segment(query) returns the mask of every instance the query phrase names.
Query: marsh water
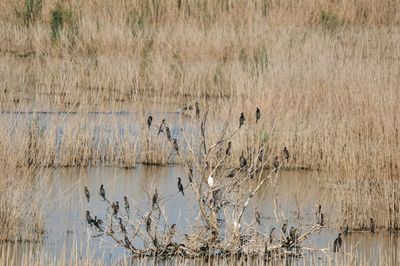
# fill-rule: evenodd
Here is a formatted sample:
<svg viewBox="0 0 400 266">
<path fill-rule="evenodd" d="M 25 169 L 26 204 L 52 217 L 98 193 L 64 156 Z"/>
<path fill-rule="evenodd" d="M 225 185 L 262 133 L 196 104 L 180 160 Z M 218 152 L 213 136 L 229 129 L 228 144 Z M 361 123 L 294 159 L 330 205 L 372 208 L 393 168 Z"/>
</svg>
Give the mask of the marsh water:
<svg viewBox="0 0 400 266">
<path fill-rule="evenodd" d="M 110 202 L 119 201 L 122 207 L 123 197 L 127 196 L 130 203 L 131 215 L 144 215 L 150 208 L 150 199 L 154 189 L 158 188 L 161 200 L 165 208 L 168 224 L 177 224 L 178 236 L 187 232 L 197 215 L 195 199 L 188 188 L 184 196 L 177 192 L 177 178 L 182 177 L 184 187 L 188 184 L 187 172 L 181 166 L 149 166 L 138 164 L 136 168 L 88 167 L 53 168 L 42 170 L 38 193 L 44 193 L 45 199 L 42 209 L 44 215 L 45 231 L 41 243 L 27 243 L 9 242 L 0 244 L 1 249 L 23 255 L 28 252 L 42 252 L 53 258 L 68 257 L 76 251 L 83 256 L 87 254 L 94 259 L 101 259 L 108 263 L 118 262 L 121 258 L 129 257 L 129 253 L 106 237 L 101 237 L 88 227 L 85 218 L 86 210 L 102 220 L 106 220 L 107 205 L 98 194 L 101 183 L 105 188 L 107 197 Z M 311 249 L 323 249 L 332 248 L 332 244 L 338 233 L 330 224 L 335 224 L 339 210 L 330 190 L 319 187 L 320 173 L 308 171 L 281 171 L 278 180 L 278 200 L 279 206 L 288 222 L 289 227 L 307 228 L 315 223 L 315 204 L 321 204 L 324 212 L 327 226 L 320 232 L 312 236 L 303 244 Z M 385 231 L 374 233 L 352 233 L 343 237 L 344 245 L 344 252 L 357 254 L 358 258 L 378 266 L 383 253 L 394 266 L 399 262 L 399 251 L 400 239 L 397 234 L 391 234 Z M 248 223 L 254 223 L 254 210 L 257 206 L 261 213 L 261 225 L 258 226 L 260 231 L 268 235 L 271 228 L 278 226 L 275 220 L 271 186 L 267 184 L 256 194 L 246 211 L 243 227 Z M 105 140 L 113 135 L 107 127 L 110 118 L 114 123 L 121 123 L 119 135 L 133 137 L 137 134 L 138 126 L 129 113 L 94 113 L 88 115 L 93 121 L 93 137 L 102 135 Z M 64 131 L 69 120 L 79 121 L 80 117 L 74 114 L 58 114 L 42 113 L 35 116 L 39 118 L 39 131 L 51 127 L 56 129 L 55 146 L 58 156 L 62 156 L 63 152 L 61 145 Z M 33 114 L 28 112 L 20 114 L 12 113 L 1 114 L 1 118 L 9 121 L 10 134 L 13 134 L 19 123 L 26 123 L 32 120 Z M 312 258 L 318 264 L 330 263 L 333 257 L 321 252 L 314 252 Z M 180 115 L 172 114 L 159 114 L 154 116 L 157 121 L 166 116 L 172 124 L 178 121 Z M 86 185 L 91 193 L 90 202 L 86 200 L 83 189 Z M 179 128 L 171 126 L 172 134 L 179 135 Z M 134 245 L 141 245 L 136 241 Z"/>
<path fill-rule="evenodd" d="M 98 193 L 100 185 L 104 184 L 107 197 L 110 201 L 118 200 L 122 202 L 123 196 L 127 196 L 131 206 L 131 213 L 143 213 L 149 209 L 150 201 L 149 190 L 158 188 L 170 224 L 177 224 L 178 232 L 184 233 L 196 216 L 196 212 L 194 198 L 189 191 L 183 196 L 177 191 L 177 177 L 182 177 L 184 185 L 188 183 L 185 171 L 179 167 L 139 166 L 133 169 L 99 167 L 93 168 L 67 168 L 43 172 L 44 177 L 41 186 L 48 194 L 43 210 L 45 214 L 45 233 L 42 243 L 2 243 L 2 249 L 7 245 L 20 245 L 12 248 L 13 252 L 28 252 L 33 248 L 55 257 L 64 256 L 68 257 L 73 250 L 78 250 L 82 254 L 91 254 L 93 259 L 100 258 L 110 263 L 129 255 L 122 246 L 116 246 L 110 239 L 99 237 L 88 228 L 85 219 L 85 213 L 87 209 L 105 221 L 106 215 L 106 206 Z M 335 219 L 335 205 L 328 190 L 320 190 L 317 185 L 318 174 L 305 171 L 297 172 L 282 172 L 279 178 L 278 185 L 279 194 L 278 198 L 280 206 L 290 224 L 297 227 L 301 224 L 305 228 L 315 222 L 314 212 L 316 203 L 321 203 L 328 220 L 328 224 Z M 394 263 L 399 261 L 397 252 L 400 241 L 397 235 L 384 232 L 373 233 L 353 233 L 343 238 L 345 247 L 348 252 L 357 251 L 364 259 L 369 258 L 372 264 L 379 263 L 379 254 L 386 253 L 391 256 Z M 253 216 L 255 207 L 259 208 L 262 214 L 260 230 L 267 234 L 270 228 L 277 226 L 274 218 L 271 187 L 267 186 L 255 196 L 253 203 L 248 209 L 245 220 L 249 223 L 254 222 Z M 338 233 L 328 226 L 319 233 L 310 237 L 304 244 L 311 248 L 329 248 Z M 83 190 L 83 186 L 87 186 L 91 193 L 90 202 L 87 202 Z M 317 262 L 326 263 L 327 258 L 321 251 L 317 257 Z M 297 209 L 301 210 L 299 216 Z"/>
</svg>

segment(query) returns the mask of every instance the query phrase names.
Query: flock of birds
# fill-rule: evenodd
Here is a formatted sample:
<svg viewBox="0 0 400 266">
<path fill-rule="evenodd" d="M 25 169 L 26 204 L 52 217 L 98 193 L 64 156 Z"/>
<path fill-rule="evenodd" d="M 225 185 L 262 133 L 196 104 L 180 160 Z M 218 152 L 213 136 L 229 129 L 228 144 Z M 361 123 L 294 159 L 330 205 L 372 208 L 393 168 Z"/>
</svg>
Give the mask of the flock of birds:
<svg viewBox="0 0 400 266">
<path fill-rule="evenodd" d="M 160 126 L 156 127 L 158 131 L 157 135 L 166 134 L 167 140 L 171 142 L 177 154 L 179 155 L 179 149 L 177 139 L 172 137 L 170 129 L 166 124 L 166 120 L 163 119 Z M 288 233 L 287 227 L 287 223 L 284 223 L 281 228 L 284 240 L 287 245 L 293 245 L 298 237 L 299 230 L 292 226 Z M 104 233 L 104 230 L 102 226 L 104 222 L 96 216 L 92 217 L 88 210 L 86 213 L 86 220 L 87 224 Z M 324 216 L 321 210 L 321 205 L 318 204 L 316 213 L 315 214 L 317 224 L 321 226 L 325 225 Z M 333 252 L 339 252 L 342 246 L 342 232 L 340 232 L 333 243 Z M 118 201 L 116 201 L 111 204 L 112 213 L 116 216 L 118 214 L 120 206 Z M 125 234 L 125 240 L 126 244 L 130 244 L 129 240 L 126 235 L 126 229 L 120 217 L 119 222 L 120 231 Z M 156 188 L 151 201 L 153 209 L 158 203 L 159 197 L 157 188 Z M 261 214 L 259 209 L 255 207 L 255 212 L 254 214 L 256 223 L 261 225 Z M 181 178 L 178 177 L 177 187 L 178 189 L 178 193 L 182 193 L 182 197 L 185 195 Z M 277 172 L 280 166 L 279 157 L 275 156 L 273 163 L 273 171 Z M 247 164 L 247 160 L 242 152 L 239 160 L 240 168 L 244 168 Z M 99 190 L 99 194 L 104 201 L 108 202 L 103 183 Z M 291 154 L 285 145 L 282 153 L 285 160 L 288 162 Z M 126 213 L 129 215 L 130 207 L 127 197 L 124 195 L 123 200 Z M 244 124 L 246 119 L 244 113 L 242 112 L 239 118 L 239 130 Z M 261 111 L 257 106 L 255 114 L 255 123 L 258 123 L 261 117 Z M 146 230 L 149 231 L 151 226 L 151 217 L 149 214 L 145 220 Z M 84 186 L 84 193 L 88 203 L 90 200 L 90 192 L 86 185 Z M 274 227 L 270 229 L 269 238 L 269 242 L 272 243 L 275 237 L 274 236 L 275 229 Z M 212 175 L 208 176 L 207 183 L 209 187 L 214 187 L 214 180 Z M 153 118 L 150 114 L 147 119 L 147 124 L 149 131 L 153 123 Z M 200 110 L 198 102 L 195 102 L 194 108 L 196 116 L 200 116 Z M 229 141 L 225 153 L 228 157 L 231 153 L 232 143 Z M 375 233 L 375 224 L 372 218 L 370 220 L 370 231 Z M 188 179 L 191 183 L 193 179 L 193 170 L 189 169 Z M 349 229 L 347 224 L 343 230 L 343 234 L 349 234 Z M 190 105 L 183 108 L 183 111 L 193 110 L 193 107 Z M 258 158 L 262 161 L 263 152 L 261 151 Z M 240 224 L 236 223 L 235 228 L 240 228 Z M 175 224 L 170 227 L 176 230 L 176 225 Z"/>
</svg>

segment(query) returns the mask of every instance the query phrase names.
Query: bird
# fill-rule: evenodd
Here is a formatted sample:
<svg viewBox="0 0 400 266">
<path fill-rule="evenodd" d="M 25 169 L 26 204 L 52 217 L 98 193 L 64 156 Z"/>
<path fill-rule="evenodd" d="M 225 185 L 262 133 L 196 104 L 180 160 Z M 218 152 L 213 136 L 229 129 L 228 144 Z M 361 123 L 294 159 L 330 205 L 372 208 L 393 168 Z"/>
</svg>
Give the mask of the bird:
<svg viewBox="0 0 400 266">
<path fill-rule="evenodd" d="M 88 203 L 90 200 L 90 193 L 87 187 L 88 186 L 84 186 L 84 192 Z"/>
<path fill-rule="evenodd" d="M 324 217 L 322 212 L 321 211 L 321 205 L 319 204 L 316 205 L 317 209 L 317 210 L 315 214 L 316 219 L 316 223 L 322 226 L 324 225 Z"/>
<path fill-rule="evenodd" d="M 125 246 L 126 248 L 130 248 L 131 246 L 131 242 L 130 242 L 128 237 L 125 233 L 124 242 L 125 240 Z"/>
<path fill-rule="evenodd" d="M 176 224 L 172 224 L 170 228 L 169 233 L 171 237 L 175 234 L 176 230 Z"/>
<path fill-rule="evenodd" d="M 86 211 L 86 220 L 88 224 L 92 224 L 92 219 L 89 211 Z"/>
<path fill-rule="evenodd" d="M 297 240 L 297 228 L 296 228 L 292 226 L 289 232 L 289 235 L 290 241 L 296 242 Z"/>
<path fill-rule="evenodd" d="M 155 192 L 152 198 L 152 207 L 154 208 L 155 205 L 158 204 L 158 190 L 156 187 Z"/>
<path fill-rule="evenodd" d="M 113 215 L 117 215 L 119 210 L 119 202 L 117 201 L 113 203 L 112 203 L 111 207 L 113 210 Z"/>
<path fill-rule="evenodd" d="M 275 237 L 274 230 L 275 232 L 275 227 L 272 227 L 269 234 L 269 243 L 271 244 L 273 241 Z"/>
<path fill-rule="evenodd" d="M 243 168 L 247 165 L 247 161 L 245 157 L 244 156 L 243 150 L 239 159 L 240 163 L 240 167 Z"/>
<path fill-rule="evenodd" d="M 97 229 L 102 232 L 103 232 L 103 230 L 100 226 L 99 221 L 98 223 L 99 219 L 98 221 L 97 217 L 96 215 L 94 219 L 92 219 L 92 225 Z"/>
<path fill-rule="evenodd" d="M 171 140 L 171 136 L 169 127 L 165 127 L 165 132 L 168 140 Z"/>
<path fill-rule="evenodd" d="M 229 156 L 231 154 L 231 150 L 232 142 L 230 141 L 229 140 L 227 148 L 225 152 L 226 156 Z"/>
<path fill-rule="evenodd" d="M 124 196 L 123 200 L 124 198 L 124 201 L 125 209 L 128 215 L 130 212 L 130 206 L 128 200 L 126 196 Z"/>
<path fill-rule="evenodd" d="M 284 235 L 286 236 L 287 230 L 287 225 L 285 222 L 282 226 L 282 228 L 281 228 Z"/>
<path fill-rule="evenodd" d="M 285 146 L 283 150 L 284 157 L 288 163 L 290 155 L 288 150 L 286 146 Z"/>
<path fill-rule="evenodd" d="M 119 218 L 119 225 L 122 233 L 126 234 L 127 232 L 125 227 L 123 223 L 122 222 L 122 218 Z"/>
<path fill-rule="evenodd" d="M 177 183 L 178 187 L 180 193 L 181 192 L 184 197 L 184 195 L 183 186 L 181 182 L 181 178 L 179 176 L 178 178 L 178 185 Z"/>
<path fill-rule="evenodd" d="M 189 168 L 189 172 L 188 177 L 190 183 L 194 182 L 193 181 L 193 169 L 191 168 Z"/>
<path fill-rule="evenodd" d="M 178 155 L 179 153 L 179 149 L 177 141 L 178 140 L 174 138 L 172 141 L 173 141 L 173 144 L 174 148 Z"/>
<path fill-rule="evenodd" d="M 97 222 L 100 226 L 101 225 L 105 223 L 100 219 L 98 217 Z"/>
<path fill-rule="evenodd" d="M 244 113 L 242 112 L 239 119 L 239 128 L 241 128 L 241 127 L 244 123 L 245 120 Z"/>
<path fill-rule="evenodd" d="M 258 208 L 256 206 L 255 211 L 255 218 L 256 222 L 260 225 L 261 221 L 261 216 Z"/>
<path fill-rule="evenodd" d="M 255 115 L 256 117 L 256 123 L 257 123 L 261 116 L 261 113 L 259 108 L 257 106 Z"/>
<path fill-rule="evenodd" d="M 167 120 L 163 119 L 160 125 L 158 130 L 158 134 L 157 135 L 159 135 L 161 133 L 163 133 L 163 129 L 165 125 L 166 121 Z"/>
<path fill-rule="evenodd" d="M 196 100 L 195 105 L 195 109 L 197 118 L 199 115 L 200 117 L 200 111 L 199 104 Z"/>
<path fill-rule="evenodd" d="M 151 225 L 152 221 L 150 213 L 147 215 L 145 222 L 146 224 L 146 231 L 149 233 L 151 229 Z"/>
<path fill-rule="evenodd" d="M 100 194 L 103 199 L 106 200 L 105 191 L 103 184 L 101 184 L 100 190 Z"/>
<path fill-rule="evenodd" d="M 376 226 L 374 222 L 373 218 L 370 218 L 370 230 L 373 234 L 375 232 Z"/>
<path fill-rule="evenodd" d="M 277 172 L 278 169 L 280 164 L 279 165 L 279 161 L 278 156 L 276 156 L 273 164 L 274 168 L 274 172 Z"/>
<path fill-rule="evenodd" d="M 209 187 L 213 187 L 214 185 L 214 181 L 212 175 L 209 175 L 207 182 L 209 186 Z"/>
<path fill-rule="evenodd" d="M 147 125 L 149 130 L 150 129 L 153 119 L 154 118 L 150 115 L 149 115 L 147 121 Z"/>
<path fill-rule="evenodd" d="M 334 240 L 333 247 L 333 252 L 339 252 L 340 249 L 342 245 L 341 233 L 339 233 L 337 238 Z"/>
<path fill-rule="evenodd" d="M 261 148 L 258 155 L 258 159 L 261 163 L 263 161 L 264 157 L 264 150 L 265 149 Z"/>
</svg>

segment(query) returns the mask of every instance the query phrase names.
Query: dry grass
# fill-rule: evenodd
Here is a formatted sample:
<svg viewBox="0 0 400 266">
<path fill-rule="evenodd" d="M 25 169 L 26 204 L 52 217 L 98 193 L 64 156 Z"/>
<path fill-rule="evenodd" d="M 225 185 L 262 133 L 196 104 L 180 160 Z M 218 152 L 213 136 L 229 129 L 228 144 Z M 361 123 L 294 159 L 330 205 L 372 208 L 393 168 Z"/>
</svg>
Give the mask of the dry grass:
<svg viewBox="0 0 400 266">
<path fill-rule="evenodd" d="M 288 168 L 308 168 L 339 172 L 342 181 L 359 180 L 364 187 L 384 179 L 389 180 L 388 187 L 394 187 L 400 175 L 399 155 L 399 85 L 398 62 L 400 56 L 399 5 L 397 1 L 373 1 L 369 0 L 347 1 L 204 1 L 200 3 L 185 1 L 159 3 L 148 1 L 100 3 L 96 1 L 71 1 L 61 5 L 53 1 L 37 1 L 38 6 L 27 7 L 25 1 L 1 1 L 0 6 L 0 110 L 5 111 L 49 110 L 54 111 L 134 111 L 143 113 L 134 122 L 145 123 L 148 111 L 174 111 L 179 107 L 198 100 L 202 109 L 209 108 L 211 139 L 217 138 L 212 131 L 220 126 L 220 121 L 230 117 L 232 127 L 238 120 L 240 112 L 244 111 L 247 119 L 244 129 L 233 141 L 235 147 L 232 161 L 236 162 L 242 150 L 246 150 L 249 143 L 265 144 L 269 155 L 278 154 L 285 145 L 292 152 Z M 120 138 L 117 119 L 106 120 L 110 133 L 101 135 L 99 142 L 92 141 L 96 125 L 86 118 L 81 121 L 56 121 L 44 132 L 32 131 L 26 123 L 17 124 L 14 131 L 4 126 L 0 130 L 2 145 L 15 153 L 15 160 L 22 164 L 39 164 L 43 166 L 68 166 L 104 163 L 108 165 L 131 167 L 137 162 L 159 164 L 180 162 L 171 157 L 171 147 L 162 139 L 149 136 L 143 131 Z M 394 206 L 394 190 L 373 185 L 367 190 L 360 189 L 348 195 L 340 189 L 336 191 L 346 213 L 360 213 L 350 222 L 358 228 L 373 215 L 379 226 L 393 228 L 399 208 Z M 55 144 L 58 128 L 61 124 L 65 129 L 62 153 L 57 154 Z M 248 130 L 247 123 L 254 123 L 255 106 L 261 107 L 262 117 L 257 130 Z M 373 201 L 371 195 L 381 195 Z M 364 206 L 365 198 L 372 202 Z"/>
</svg>

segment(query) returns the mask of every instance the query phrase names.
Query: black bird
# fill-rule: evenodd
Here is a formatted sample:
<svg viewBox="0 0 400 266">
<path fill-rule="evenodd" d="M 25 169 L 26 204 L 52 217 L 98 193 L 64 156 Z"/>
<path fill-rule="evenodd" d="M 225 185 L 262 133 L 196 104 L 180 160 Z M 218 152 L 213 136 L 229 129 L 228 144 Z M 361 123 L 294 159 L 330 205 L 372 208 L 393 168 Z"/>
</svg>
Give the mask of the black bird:
<svg viewBox="0 0 400 266">
<path fill-rule="evenodd" d="M 183 188 L 184 190 L 182 183 L 181 184 L 181 179 L 182 178 L 178 177 L 178 185 L 177 183 L 178 187 L 180 193 L 181 192 L 184 197 L 184 193 Z"/>
<path fill-rule="evenodd" d="M 150 117 L 149 115 L 147 121 L 148 129 L 150 129 L 153 119 L 154 118 L 150 115 Z"/>
<path fill-rule="evenodd" d="M 199 104 L 196 100 L 195 105 L 196 115 L 197 117 L 200 116 L 200 111 Z"/>
<path fill-rule="evenodd" d="M 343 230 L 343 232 L 346 236 L 349 232 L 349 227 L 347 223 L 346 223 Z"/>
<path fill-rule="evenodd" d="M 289 235 L 291 241 L 296 242 L 297 240 L 297 228 L 296 228 L 292 226 L 290 230 Z"/>
<path fill-rule="evenodd" d="M 100 194 L 103 199 L 106 200 L 105 191 L 103 184 L 102 184 L 100 188 Z"/>
<path fill-rule="evenodd" d="M 92 223 L 92 219 L 89 211 L 86 211 L 86 220 L 89 225 L 93 224 Z"/>
<path fill-rule="evenodd" d="M 123 200 L 124 198 L 124 202 L 125 208 L 127 214 L 131 213 L 130 212 L 130 206 L 128 200 L 126 196 L 124 196 Z"/>
<path fill-rule="evenodd" d="M 97 221 L 98 224 L 100 225 L 104 224 L 102 220 L 98 218 Z"/>
<path fill-rule="evenodd" d="M 122 224 L 122 220 L 123 219 L 119 218 L 119 225 L 122 233 L 126 234 L 127 232 L 125 227 L 123 223 Z"/>
<path fill-rule="evenodd" d="M 113 215 L 117 215 L 119 210 L 119 202 L 117 201 L 113 203 L 112 203 L 111 207 L 113 210 Z"/>
<path fill-rule="evenodd" d="M 156 187 L 155 192 L 152 198 L 152 207 L 154 208 L 155 205 L 158 204 L 158 191 Z"/>
<path fill-rule="evenodd" d="M 245 120 L 244 113 L 242 112 L 239 119 L 239 128 L 241 128 L 241 127 L 244 123 Z"/>
<path fill-rule="evenodd" d="M 84 192 L 88 203 L 90 200 L 90 193 L 87 187 L 88 186 L 84 186 Z"/>
<path fill-rule="evenodd" d="M 157 135 L 161 134 L 159 133 L 164 133 L 163 129 L 165 125 L 166 120 L 164 119 L 163 119 L 160 125 L 158 130 L 158 134 Z"/>
<path fill-rule="evenodd" d="M 280 164 L 279 161 L 278 156 L 276 156 L 273 164 L 274 168 L 274 172 L 277 172 L 278 169 Z"/>
<path fill-rule="evenodd" d="M 275 233 L 274 235 L 275 227 L 272 227 L 269 234 L 269 243 L 271 244 L 272 243 L 274 239 L 274 237 Z"/>
<path fill-rule="evenodd" d="M 286 146 L 285 146 L 283 150 L 284 157 L 288 163 L 290 155 L 288 150 Z"/>
<path fill-rule="evenodd" d="M 243 168 L 247 165 L 247 161 L 245 157 L 244 156 L 243 152 L 242 152 L 240 157 L 239 159 L 240 163 L 240 167 Z"/>
<path fill-rule="evenodd" d="M 258 159 L 261 163 L 263 161 L 264 157 L 264 150 L 265 149 L 261 148 L 258 155 Z"/>
<path fill-rule="evenodd" d="M 193 172 L 192 168 L 189 168 L 189 172 L 188 177 L 190 183 L 194 182 L 193 181 Z"/>
<path fill-rule="evenodd" d="M 225 153 L 227 157 L 228 156 L 231 154 L 231 150 L 232 142 L 230 141 L 229 140 L 228 145 Z"/>
<path fill-rule="evenodd" d="M 373 234 L 375 232 L 376 226 L 374 222 L 373 218 L 370 218 L 370 230 Z"/>
<path fill-rule="evenodd" d="M 171 140 L 171 136 L 169 127 L 165 127 L 165 132 L 168 140 Z"/>
<path fill-rule="evenodd" d="M 176 224 L 172 224 L 170 228 L 169 232 L 171 236 L 171 237 L 175 234 L 176 230 Z"/>
<path fill-rule="evenodd" d="M 256 222 L 260 225 L 261 221 L 261 216 L 258 208 L 256 206 L 255 211 L 255 218 Z"/>
<path fill-rule="evenodd" d="M 257 123 L 261 116 L 261 113 L 259 108 L 257 106 L 255 115 L 256 117 L 256 123 Z"/>
<path fill-rule="evenodd" d="M 97 229 L 102 232 L 103 232 L 103 229 L 101 228 L 97 218 L 97 217 L 96 215 L 94 219 L 92 219 L 92 225 Z"/>
<path fill-rule="evenodd" d="M 333 247 L 333 252 L 339 252 L 340 249 L 342 245 L 341 233 L 339 233 L 337 238 L 334 240 Z"/>
<path fill-rule="evenodd" d="M 282 229 L 282 231 L 284 235 L 285 236 L 286 236 L 287 230 L 287 225 L 288 224 L 284 223 L 281 229 Z"/>
<path fill-rule="evenodd" d="M 150 213 L 147 215 L 145 222 L 146 224 L 146 231 L 149 233 L 151 229 L 151 225 L 152 221 Z"/>
<path fill-rule="evenodd" d="M 178 140 L 174 138 L 172 141 L 173 141 L 173 144 L 174 148 L 178 155 L 179 153 L 179 149 L 177 141 Z"/>
</svg>

